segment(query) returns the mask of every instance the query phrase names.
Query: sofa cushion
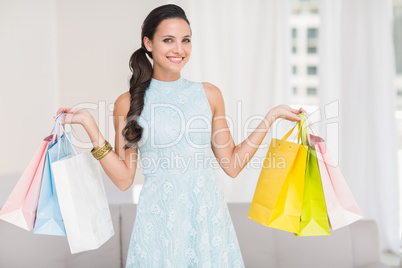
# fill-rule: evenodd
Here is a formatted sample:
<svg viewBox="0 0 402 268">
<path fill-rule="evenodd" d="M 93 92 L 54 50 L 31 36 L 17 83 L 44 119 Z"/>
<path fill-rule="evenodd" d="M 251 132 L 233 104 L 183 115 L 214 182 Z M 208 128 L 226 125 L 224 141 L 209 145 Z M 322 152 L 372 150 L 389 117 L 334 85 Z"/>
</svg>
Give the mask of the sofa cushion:
<svg viewBox="0 0 402 268">
<path fill-rule="evenodd" d="M 275 253 L 275 243 L 273 234 L 274 230 L 271 228 L 266 227 L 248 218 L 248 215 L 250 207 L 250 203 L 228 203 L 227 205 L 234 225 L 245 265 L 245 267 L 261 267 L 262 263 L 266 267 L 277 267 L 275 260 L 276 260 Z"/>
<path fill-rule="evenodd" d="M 392 267 L 396 268 L 396 266 L 390 266 L 386 264 L 379 262 L 374 262 L 376 263 L 371 263 L 366 265 L 360 266 L 354 266 L 357 268 L 392 268 Z M 402 266 L 398 266 L 398 267 L 402 267 Z"/>
<path fill-rule="evenodd" d="M 0 267 L 27 268 L 25 267 L 36 268 L 50 267 L 55 268 L 66 268 L 66 257 L 69 253 L 69 248 L 66 237 L 42 235 L 34 234 L 23 229 L 15 226 L 7 222 L 0 220 L 0 237 L 1 241 L 0 246 Z"/>
<path fill-rule="evenodd" d="M 46 267 L 59 268 L 63 268 L 72 267 L 76 268 L 83 267 L 102 267 L 106 268 L 115 267 L 121 267 L 120 244 L 120 227 L 119 220 L 120 218 L 118 206 L 111 206 L 111 212 L 113 223 L 115 230 L 115 235 L 98 249 L 75 254 L 71 254 L 66 237 L 34 234 L 4 221 L 0 220 L 0 267 L 27 268 L 25 267 L 36 268 L 42 268 Z"/>
<path fill-rule="evenodd" d="M 374 220 L 362 220 L 354 223 L 350 225 L 352 235 L 354 252 L 354 263 L 355 267 L 369 267 L 366 265 L 373 263 L 378 263 L 380 259 L 380 254 L 379 235 L 377 226 Z"/>
<path fill-rule="evenodd" d="M 353 267 L 353 247 L 351 233 L 349 227 L 345 227 L 335 231 L 331 231 L 331 236 L 321 236 L 297 237 L 291 233 L 275 229 L 276 255 L 278 267 L 305 267 L 299 264 L 308 264 L 308 268 L 321 268 L 325 262 L 325 268 L 337 268 L 341 267 L 344 268 Z"/>
</svg>

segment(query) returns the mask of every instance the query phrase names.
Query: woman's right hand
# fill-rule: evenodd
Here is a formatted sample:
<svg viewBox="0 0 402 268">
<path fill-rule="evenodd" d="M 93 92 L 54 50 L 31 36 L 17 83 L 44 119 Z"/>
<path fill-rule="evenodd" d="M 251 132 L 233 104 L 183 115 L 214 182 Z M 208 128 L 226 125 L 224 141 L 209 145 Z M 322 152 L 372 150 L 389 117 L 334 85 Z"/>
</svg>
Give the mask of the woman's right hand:
<svg viewBox="0 0 402 268">
<path fill-rule="evenodd" d="M 61 119 L 61 123 L 62 125 L 67 124 L 80 124 L 83 126 L 87 125 L 93 118 L 92 116 L 86 109 L 82 108 L 58 108 L 60 109 L 57 111 L 57 115 L 53 118 L 55 118 L 60 114 L 64 112 L 63 118 Z"/>
</svg>

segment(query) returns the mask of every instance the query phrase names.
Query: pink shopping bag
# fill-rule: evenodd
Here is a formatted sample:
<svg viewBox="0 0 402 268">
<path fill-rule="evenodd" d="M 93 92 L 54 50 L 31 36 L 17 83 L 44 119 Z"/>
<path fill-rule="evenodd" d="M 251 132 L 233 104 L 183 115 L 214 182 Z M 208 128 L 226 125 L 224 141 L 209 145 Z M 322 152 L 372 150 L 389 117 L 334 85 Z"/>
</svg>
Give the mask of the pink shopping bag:
<svg viewBox="0 0 402 268">
<path fill-rule="evenodd" d="M 45 159 L 47 148 L 52 136 L 49 136 L 43 140 L 32 159 L 20 178 L 0 212 L 0 219 L 4 220 L 29 231 L 33 229 L 40 190 Z"/>
<path fill-rule="evenodd" d="M 328 215 L 330 223 L 331 229 L 335 230 L 350 224 L 362 218 L 363 214 L 357 205 L 353 196 L 339 168 L 334 165 L 334 161 L 326 146 L 325 142 L 322 138 L 310 134 L 312 145 L 315 145 L 316 153 L 324 192 Z"/>
</svg>

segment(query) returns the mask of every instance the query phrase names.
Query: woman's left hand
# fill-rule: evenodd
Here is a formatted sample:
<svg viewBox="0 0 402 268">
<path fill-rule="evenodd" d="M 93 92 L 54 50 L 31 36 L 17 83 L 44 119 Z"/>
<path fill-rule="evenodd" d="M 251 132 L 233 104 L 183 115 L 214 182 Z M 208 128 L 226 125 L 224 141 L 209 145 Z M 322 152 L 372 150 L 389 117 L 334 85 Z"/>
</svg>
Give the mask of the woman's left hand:
<svg viewBox="0 0 402 268">
<path fill-rule="evenodd" d="M 292 108 L 286 105 L 279 105 L 270 110 L 267 115 L 268 120 L 272 122 L 279 118 L 285 119 L 291 121 L 300 121 L 300 116 L 299 118 L 298 114 L 303 113 L 305 114 L 306 112 L 303 108 L 295 109 Z"/>
</svg>

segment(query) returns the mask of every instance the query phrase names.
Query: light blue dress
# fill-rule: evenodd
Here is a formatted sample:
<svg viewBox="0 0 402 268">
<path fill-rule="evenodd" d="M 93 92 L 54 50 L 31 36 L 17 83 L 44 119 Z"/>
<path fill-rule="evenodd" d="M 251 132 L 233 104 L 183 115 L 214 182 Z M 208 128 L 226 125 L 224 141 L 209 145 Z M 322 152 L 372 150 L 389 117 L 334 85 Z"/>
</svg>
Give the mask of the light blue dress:
<svg viewBox="0 0 402 268">
<path fill-rule="evenodd" d="M 142 138 L 138 144 L 140 164 L 142 166 L 145 179 L 139 198 L 136 217 L 128 253 L 126 267 L 159 267 L 169 268 L 206 267 L 228 267 L 233 268 L 244 267 L 244 264 L 233 224 L 215 171 L 219 168 L 211 147 L 211 131 L 212 113 L 202 84 L 189 81 L 181 77 L 177 81 L 168 82 L 152 79 L 144 99 L 144 108 L 137 122 L 144 128 Z"/>
</svg>

